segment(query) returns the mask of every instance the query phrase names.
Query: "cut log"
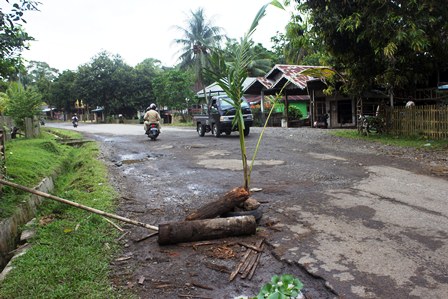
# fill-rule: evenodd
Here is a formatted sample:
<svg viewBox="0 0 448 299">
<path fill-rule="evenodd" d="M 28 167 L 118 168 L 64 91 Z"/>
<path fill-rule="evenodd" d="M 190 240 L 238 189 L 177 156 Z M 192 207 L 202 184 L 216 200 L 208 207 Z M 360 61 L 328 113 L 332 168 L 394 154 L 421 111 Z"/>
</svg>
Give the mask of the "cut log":
<svg viewBox="0 0 448 299">
<path fill-rule="evenodd" d="M 214 218 L 232 210 L 239 205 L 249 198 L 249 192 L 242 187 L 237 187 L 239 188 L 235 188 L 224 195 L 217 200 L 207 204 L 190 214 L 186 218 L 187 221 L 202 219 L 209 219 Z"/>
<path fill-rule="evenodd" d="M 159 224 L 158 230 L 159 229 L 158 242 L 160 245 L 177 244 L 175 243 L 198 241 L 215 239 L 234 236 L 248 235 L 255 234 L 257 225 L 254 216 L 241 216 L 239 217 L 219 218 L 177 222 L 171 223 Z"/>
</svg>

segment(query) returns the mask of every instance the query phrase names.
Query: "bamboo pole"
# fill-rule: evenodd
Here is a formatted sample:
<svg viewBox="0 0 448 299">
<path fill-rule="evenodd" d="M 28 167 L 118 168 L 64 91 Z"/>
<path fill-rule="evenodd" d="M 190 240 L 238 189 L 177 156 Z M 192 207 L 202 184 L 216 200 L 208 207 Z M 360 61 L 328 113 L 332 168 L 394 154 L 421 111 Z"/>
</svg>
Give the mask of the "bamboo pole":
<svg viewBox="0 0 448 299">
<path fill-rule="evenodd" d="M 114 214 L 106 212 L 86 206 L 49 194 L 33 189 L 14 183 L 1 179 L 0 180 L 0 185 L 2 184 L 22 190 L 39 196 L 47 198 L 66 204 L 100 215 L 118 220 L 131 224 L 153 230 L 158 231 L 158 227 L 154 226 L 148 224 L 133 220 Z"/>
</svg>

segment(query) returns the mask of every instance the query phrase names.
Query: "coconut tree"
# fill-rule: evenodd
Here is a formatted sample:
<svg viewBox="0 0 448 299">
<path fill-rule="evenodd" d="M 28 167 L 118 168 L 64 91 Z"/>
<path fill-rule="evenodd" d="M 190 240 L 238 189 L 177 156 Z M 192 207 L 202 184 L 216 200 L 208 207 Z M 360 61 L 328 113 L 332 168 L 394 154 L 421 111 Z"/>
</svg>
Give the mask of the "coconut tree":
<svg viewBox="0 0 448 299">
<path fill-rule="evenodd" d="M 214 26 L 211 21 L 207 20 L 203 8 L 199 8 L 195 11 L 191 11 L 191 18 L 187 19 L 185 27 L 175 26 L 178 31 L 182 33 L 183 37 L 175 40 L 173 42 L 181 46 L 180 55 L 179 57 L 181 70 L 190 68 L 194 70 L 196 81 L 196 90 L 203 89 L 205 95 L 205 84 L 202 69 L 209 67 L 209 57 L 212 48 L 217 47 L 225 35 L 220 33 L 223 31 L 221 27 Z"/>
<path fill-rule="evenodd" d="M 256 77 L 263 76 L 274 66 L 277 61 L 276 54 L 270 51 L 263 47 L 260 43 L 256 44 L 251 40 L 249 50 L 250 52 L 250 56 L 254 59 L 250 61 L 247 67 L 248 75 L 250 77 Z M 224 52 L 226 57 L 226 61 L 233 62 L 239 50 L 240 43 L 235 39 L 229 39 L 225 46 Z"/>
</svg>

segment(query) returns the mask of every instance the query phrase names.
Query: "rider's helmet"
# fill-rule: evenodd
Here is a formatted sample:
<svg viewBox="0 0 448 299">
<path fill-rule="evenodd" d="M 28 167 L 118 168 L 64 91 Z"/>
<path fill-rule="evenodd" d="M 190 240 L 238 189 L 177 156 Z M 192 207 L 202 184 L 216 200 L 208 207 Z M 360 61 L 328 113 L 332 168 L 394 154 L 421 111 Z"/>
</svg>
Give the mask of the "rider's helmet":
<svg viewBox="0 0 448 299">
<path fill-rule="evenodd" d="M 152 110 L 150 109 L 155 110 L 156 110 L 156 106 L 153 102 L 151 105 L 150 103 L 149 109 Z"/>
</svg>

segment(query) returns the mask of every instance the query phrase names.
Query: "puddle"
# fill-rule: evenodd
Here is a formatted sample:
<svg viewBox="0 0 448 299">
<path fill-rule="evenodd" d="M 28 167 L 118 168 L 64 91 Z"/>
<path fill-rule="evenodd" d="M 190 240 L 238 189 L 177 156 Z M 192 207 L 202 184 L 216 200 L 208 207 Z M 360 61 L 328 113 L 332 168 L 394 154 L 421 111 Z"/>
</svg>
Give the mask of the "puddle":
<svg viewBox="0 0 448 299">
<path fill-rule="evenodd" d="M 123 161 L 140 161 L 145 160 L 143 159 L 147 157 L 147 154 L 145 153 L 139 153 L 135 154 L 129 154 L 121 155 L 121 159 L 120 159 L 124 164 L 125 162 Z"/>
<path fill-rule="evenodd" d="M 323 154 L 315 153 L 310 152 L 309 155 L 317 159 L 327 160 L 331 160 L 346 161 L 346 159 L 341 157 L 336 156 L 327 154 Z"/>
</svg>

